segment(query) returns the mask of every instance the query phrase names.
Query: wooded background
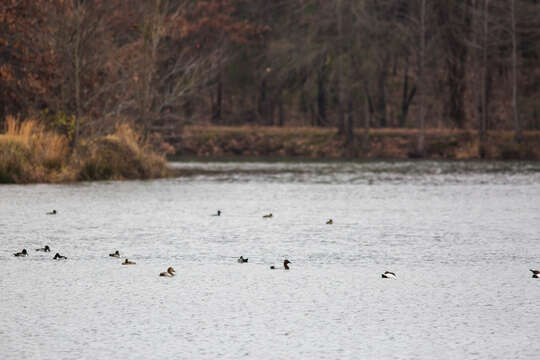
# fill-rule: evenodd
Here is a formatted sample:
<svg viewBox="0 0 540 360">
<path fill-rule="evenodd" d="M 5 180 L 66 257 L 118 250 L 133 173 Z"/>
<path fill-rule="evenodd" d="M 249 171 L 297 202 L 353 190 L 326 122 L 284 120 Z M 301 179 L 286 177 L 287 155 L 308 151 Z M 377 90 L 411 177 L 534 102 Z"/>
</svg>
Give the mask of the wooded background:
<svg viewBox="0 0 540 360">
<path fill-rule="evenodd" d="M 3 0 L 0 5 L 0 123 L 7 116 L 36 117 L 69 136 L 76 144 L 78 137 L 102 134 L 121 122 L 131 122 L 147 133 L 177 134 L 187 124 L 305 126 L 337 127 L 346 143 L 353 140 L 353 128 L 386 127 L 413 128 L 444 128 L 477 129 L 481 138 L 490 130 L 514 130 L 518 143 L 524 130 L 540 129 L 540 5 L 538 0 L 179 0 Z M 418 140 L 418 151 L 422 152 L 424 139 L 422 134 Z"/>
</svg>

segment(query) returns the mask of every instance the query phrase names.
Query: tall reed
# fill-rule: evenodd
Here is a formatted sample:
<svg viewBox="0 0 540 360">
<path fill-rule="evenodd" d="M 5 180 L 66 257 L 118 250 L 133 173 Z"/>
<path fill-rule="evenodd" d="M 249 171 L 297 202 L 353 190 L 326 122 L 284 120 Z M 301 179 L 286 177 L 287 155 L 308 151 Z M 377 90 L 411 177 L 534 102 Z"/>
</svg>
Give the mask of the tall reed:
<svg viewBox="0 0 540 360">
<path fill-rule="evenodd" d="M 11 182 L 20 183 L 50 181 L 59 178 L 67 163 L 69 151 L 68 141 L 65 136 L 47 130 L 35 120 L 31 119 L 20 122 L 9 116 L 6 120 L 6 132 L 0 135 L 0 182 Z"/>
<path fill-rule="evenodd" d="M 9 116 L 6 120 L 5 132 L 0 135 L 0 183 L 58 182 L 80 180 L 133 179 L 142 179 L 168 176 L 165 157 L 153 151 L 150 145 L 142 139 L 141 135 L 127 125 L 121 125 L 116 128 L 114 133 L 90 140 L 84 139 L 78 147 L 73 151 L 66 136 L 46 129 L 43 125 L 32 119 L 21 121 Z"/>
</svg>

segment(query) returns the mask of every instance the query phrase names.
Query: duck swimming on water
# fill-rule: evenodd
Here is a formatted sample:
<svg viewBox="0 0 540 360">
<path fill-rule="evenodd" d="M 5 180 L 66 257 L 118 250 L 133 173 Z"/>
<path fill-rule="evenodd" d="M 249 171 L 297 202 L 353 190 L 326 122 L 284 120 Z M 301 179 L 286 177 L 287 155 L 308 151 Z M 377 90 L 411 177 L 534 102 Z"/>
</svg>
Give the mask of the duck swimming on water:
<svg viewBox="0 0 540 360">
<path fill-rule="evenodd" d="M 271 218 L 274 216 L 272 215 L 274 214 L 270 213 L 262 216 L 264 217 L 262 218 Z"/>
<path fill-rule="evenodd" d="M 54 208 L 52 211 L 45 213 L 48 215 L 56 215 L 57 213 L 57 212 Z"/>
<path fill-rule="evenodd" d="M 288 265 L 288 264 L 292 263 L 289 260 L 285 259 L 283 264 L 284 268 L 284 270 L 288 270 L 290 269 Z M 271 269 L 276 269 L 276 267 L 272 265 L 270 268 Z"/>
<path fill-rule="evenodd" d="M 380 276 L 383 278 L 393 279 L 397 279 L 397 277 L 395 273 L 394 272 L 386 271 Z"/>
<path fill-rule="evenodd" d="M 333 224 L 333 220 L 331 219 L 330 219 L 325 223 L 328 224 Z"/>
<path fill-rule="evenodd" d="M 13 255 L 17 257 L 24 257 L 28 255 L 27 251 L 28 250 L 24 249 L 20 252 L 14 253 Z"/>
<path fill-rule="evenodd" d="M 246 263 L 248 262 L 248 258 L 243 258 L 243 256 L 240 256 L 237 261 L 239 263 Z"/>
<path fill-rule="evenodd" d="M 221 210 L 217 210 L 217 213 L 212 215 L 213 216 L 220 216 L 221 214 Z"/>
<path fill-rule="evenodd" d="M 532 273 L 532 278 L 540 278 L 540 270 L 530 269 L 530 270 Z"/>
<path fill-rule="evenodd" d="M 48 245 L 46 245 L 42 248 L 34 249 L 37 251 L 49 252 L 51 251 Z"/>
<path fill-rule="evenodd" d="M 171 267 L 169 267 L 166 272 L 162 272 L 158 275 L 161 277 L 171 277 L 175 276 L 175 270 Z"/>
<path fill-rule="evenodd" d="M 126 258 L 124 262 L 122 262 L 122 265 L 132 265 L 136 264 L 136 262 L 130 261 Z"/>
<path fill-rule="evenodd" d="M 55 260 L 65 260 L 68 258 L 65 256 L 61 255 L 58 253 L 57 252 L 53 258 Z"/>
<path fill-rule="evenodd" d="M 109 254 L 110 257 L 118 257 L 116 258 L 120 257 L 119 251 L 117 250 L 113 253 Z"/>
</svg>

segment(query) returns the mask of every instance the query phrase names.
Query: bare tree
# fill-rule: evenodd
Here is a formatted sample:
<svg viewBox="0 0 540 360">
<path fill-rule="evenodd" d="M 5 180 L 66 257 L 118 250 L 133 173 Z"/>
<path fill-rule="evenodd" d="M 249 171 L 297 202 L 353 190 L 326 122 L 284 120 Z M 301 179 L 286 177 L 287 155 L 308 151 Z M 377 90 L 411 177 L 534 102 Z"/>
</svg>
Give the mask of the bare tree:
<svg viewBox="0 0 540 360">
<path fill-rule="evenodd" d="M 105 66 L 109 52 L 105 50 L 110 47 L 110 39 L 107 30 L 108 15 L 117 4 L 108 2 L 75 0 L 69 1 L 54 0 L 46 3 L 46 17 L 42 19 L 43 33 L 40 39 L 49 52 L 54 55 L 54 74 L 51 80 L 56 91 L 50 92 L 48 102 L 51 110 L 62 112 L 74 117 L 74 126 L 72 136 L 72 142 L 75 148 L 79 140 L 83 120 L 89 120 L 93 116 L 98 116 L 101 105 L 96 103 L 95 95 L 103 89 L 106 76 Z"/>
</svg>

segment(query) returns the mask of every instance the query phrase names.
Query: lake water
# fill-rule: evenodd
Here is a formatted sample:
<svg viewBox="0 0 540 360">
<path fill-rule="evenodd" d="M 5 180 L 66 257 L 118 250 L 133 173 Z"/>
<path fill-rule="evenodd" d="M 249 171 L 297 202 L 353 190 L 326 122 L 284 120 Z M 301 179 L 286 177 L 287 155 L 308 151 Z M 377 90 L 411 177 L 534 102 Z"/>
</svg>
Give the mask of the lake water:
<svg viewBox="0 0 540 360">
<path fill-rule="evenodd" d="M 0 185 L 0 359 L 214 359 L 218 358 L 295 359 L 539 359 L 540 279 L 532 279 L 529 269 L 540 268 L 540 163 L 495 162 L 239 163 L 211 163 L 189 162 L 170 165 L 185 173 L 183 177 L 162 180 L 51 185 Z M 280 265 L 285 257 L 292 262 L 290 271 L 269 270 L 271 264 Z M 157 275 L 173 265 L 178 276 L 164 279 Z M 381 279 L 384 270 L 395 271 L 398 280 Z M 24 247 L 31 253 L 26 259 L 11 256 Z M 69 257 L 67 261 L 50 260 L 56 251 Z M 50 245 L 52 253 L 35 253 L 34 248 Z M 124 257 L 137 262 L 136 266 L 120 266 Z M 237 256 L 249 257 L 249 264 L 237 264 Z M 118 248 L 123 259 L 107 256 Z M 275 215 L 269 220 L 261 216 L 268 213 Z M 58 215 L 44 214 L 56 208 Z M 210 216 L 221 208 L 222 216 Z M 332 217 L 334 225 L 324 224 Z"/>
</svg>

